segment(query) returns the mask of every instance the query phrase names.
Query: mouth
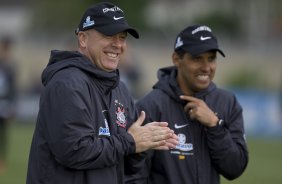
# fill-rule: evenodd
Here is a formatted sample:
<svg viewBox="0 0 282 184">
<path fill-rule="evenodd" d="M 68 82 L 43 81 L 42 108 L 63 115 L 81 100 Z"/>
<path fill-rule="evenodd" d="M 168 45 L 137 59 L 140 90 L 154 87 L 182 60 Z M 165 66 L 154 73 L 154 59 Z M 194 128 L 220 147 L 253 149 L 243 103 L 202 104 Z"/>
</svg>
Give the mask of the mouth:
<svg viewBox="0 0 282 184">
<path fill-rule="evenodd" d="M 210 79 L 209 75 L 203 74 L 199 75 L 196 76 L 196 77 L 199 81 L 204 82 L 210 81 L 208 80 Z"/>
<path fill-rule="evenodd" d="M 112 59 L 116 59 L 118 57 L 118 53 L 106 52 L 108 53 L 105 53 L 108 57 Z"/>
</svg>

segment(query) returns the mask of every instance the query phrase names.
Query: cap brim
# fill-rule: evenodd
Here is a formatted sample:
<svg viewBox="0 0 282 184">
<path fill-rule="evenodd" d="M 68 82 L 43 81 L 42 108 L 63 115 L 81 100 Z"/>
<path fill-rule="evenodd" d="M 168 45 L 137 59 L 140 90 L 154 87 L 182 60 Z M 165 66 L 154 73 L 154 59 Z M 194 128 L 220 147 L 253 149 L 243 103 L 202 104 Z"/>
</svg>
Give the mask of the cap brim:
<svg viewBox="0 0 282 184">
<path fill-rule="evenodd" d="M 125 31 L 132 35 L 134 38 L 138 39 L 139 37 L 139 33 L 133 28 L 125 24 L 111 24 L 113 25 L 108 25 L 100 27 L 95 28 L 94 26 L 94 29 L 105 35 L 110 36 L 117 34 L 121 32 Z"/>
<path fill-rule="evenodd" d="M 224 52 L 217 47 L 212 46 L 207 44 L 208 45 L 203 45 L 195 46 L 188 48 L 184 48 L 184 50 L 185 50 L 190 54 L 193 56 L 197 56 L 205 52 L 211 51 L 213 50 L 218 51 L 224 58 L 225 56 Z"/>
</svg>

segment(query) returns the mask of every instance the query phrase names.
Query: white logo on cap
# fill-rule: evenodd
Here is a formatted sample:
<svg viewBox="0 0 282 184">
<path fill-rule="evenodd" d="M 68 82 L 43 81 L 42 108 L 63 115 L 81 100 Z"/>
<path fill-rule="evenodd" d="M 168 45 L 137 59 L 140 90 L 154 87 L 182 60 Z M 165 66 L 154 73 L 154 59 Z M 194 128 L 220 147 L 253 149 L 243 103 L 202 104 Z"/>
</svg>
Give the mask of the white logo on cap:
<svg viewBox="0 0 282 184">
<path fill-rule="evenodd" d="M 207 31 L 212 32 L 212 31 L 209 27 L 205 26 L 201 26 L 197 28 L 192 31 L 192 34 L 194 34 L 200 31 Z"/>
<path fill-rule="evenodd" d="M 202 41 L 209 39 L 211 39 L 211 37 L 205 37 L 201 36 L 200 39 Z"/>
<path fill-rule="evenodd" d="M 103 8 L 103 13 L 107 13 L 109 11 L 116 12 L 114 11 L 119 11 L 123 12 L 119 7 L 115 6 L 111 8 Z"/>
<path fill-rule="evenodd" d="M 183 40 L 182 42 L 181 37 L 178 37 L 175 45 L 175 48 L 177 48 L 183 45 Z"/>
<path fill-rule="evenodd" d="M 125 17 L 116 17 L 114 16 L 113 18 L 114 20 L 118 20 L 123 18 Z"/>
<path fill-rule="evenodd" d="M 94 20 L 90 20 L 90 16 L 88 16 L 83 24 L 83 28 L 91 26 L 95 24 Z"/>
</svg>

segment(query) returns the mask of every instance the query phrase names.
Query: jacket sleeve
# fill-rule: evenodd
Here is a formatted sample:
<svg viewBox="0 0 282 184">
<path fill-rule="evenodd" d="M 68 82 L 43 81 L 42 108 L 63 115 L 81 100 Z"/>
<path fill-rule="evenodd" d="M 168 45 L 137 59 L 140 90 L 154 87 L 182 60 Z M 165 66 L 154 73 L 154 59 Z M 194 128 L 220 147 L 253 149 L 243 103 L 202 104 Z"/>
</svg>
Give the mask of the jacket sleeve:
<svg viewBox="0 0 282 184">
<path fill-rule="evenodd" d="M 149 150 L 151 151 L 148 151 L 136 154 L 132 154 L 128 156 L 125 160 L 125 183 L 128 184 L 145 184 L 147 183 L 148 171 L 149 171 L 147 167 L 151 162 L 147 162 L 149 161 L 148 153 L 154 150 Z"/>
<path fill-rule="evenodd" d="M 106 136 L 102 138 L 96 136 L 97 134 L 95 126 L 97 122 L 93 122 L 95 114 L 89 109 L 96 109 L 89 106 L 93 105 L 88 101 L 91 101 L 89 95 L 85 89 L 85 84 L 82 83 L 78 85 L 70 82 L 57 82 L 46 89 L 46 93 L 43 99 L 41 99 L 40 112 L 40 120 L 43 126 L 41 128 L 49 147 L 57 162 L 67 167 L 75 169 L 97 169 L 111 166 L 119 164 L 125 155 L 135 152 L 135 145 L 133 137 L 130 134 L 126 133 L 116 135 Z M 97 109 L 96 113 L 99 113 Z"/>
<path fill-rule="evenodd" d="M 215 127 L 209 128 L 207 130 L 207 138 L 208 146 L 210 150 L 211 159 L 213 164 L 219 173 L 223 175 L 226 178 L 230 180 L 234 179 L 238 177 L 242 174 L 246 167 L 248 162 L 248 154 L 246 142 L 245 137 L 243 116 L 241 107 L 234 96 L 233 99 L 233 104 L 231 105 L 231 109 L 228 115 L 221 117 L 224 121 L 224 123 Z"/>
</svg>

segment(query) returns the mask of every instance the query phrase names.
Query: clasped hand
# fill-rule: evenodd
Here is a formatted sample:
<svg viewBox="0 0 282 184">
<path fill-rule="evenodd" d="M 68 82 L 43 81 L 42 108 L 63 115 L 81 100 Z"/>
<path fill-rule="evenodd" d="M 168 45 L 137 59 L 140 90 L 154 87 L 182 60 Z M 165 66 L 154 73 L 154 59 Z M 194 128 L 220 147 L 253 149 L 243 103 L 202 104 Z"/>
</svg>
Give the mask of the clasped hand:
<svg viewBox="0 0 282 184">
<path fill-rule="evenodd" d="M 128 128 L 128 133 L 131 134 L 134 139 L 136 146 L 136 153 L 142 152 L 151 149 L 166 150 L 170 149 L 175 148 L 176 144 L 178 144 L 178 138 L 174 133 L 174 131 L 169 128 L 167 122 L 152 122 L 147 124 L 143 126 L 141 126 L 143 122 L 145 119 L 145 113 L 143 110 L 136 122 L 135 121 L 129 129 Z"/>
</svg>

